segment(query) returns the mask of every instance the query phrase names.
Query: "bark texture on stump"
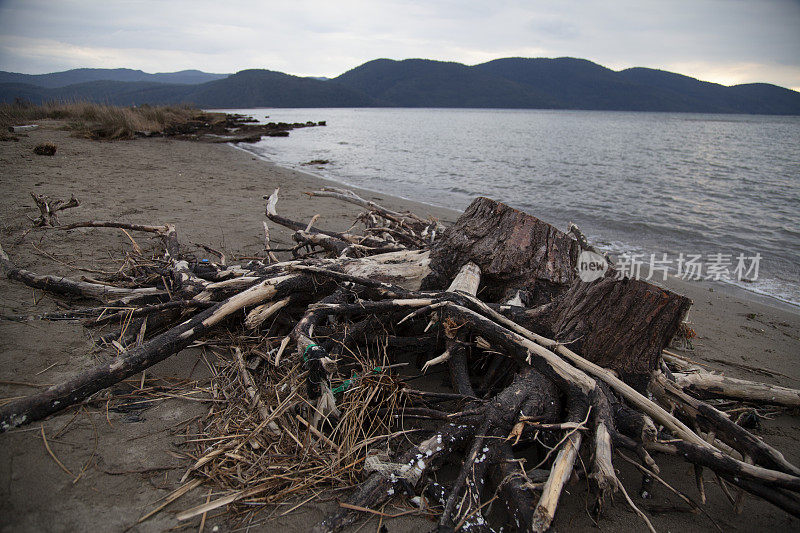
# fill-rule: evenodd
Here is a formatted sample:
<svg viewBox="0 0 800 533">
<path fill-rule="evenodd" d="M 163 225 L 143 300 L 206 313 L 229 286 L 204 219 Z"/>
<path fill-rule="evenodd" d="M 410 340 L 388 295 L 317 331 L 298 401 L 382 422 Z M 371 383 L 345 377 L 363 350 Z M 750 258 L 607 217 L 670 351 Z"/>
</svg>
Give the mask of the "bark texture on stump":
<svg viewBox="0 0 800 533">
<path fill-rule="evenodd" d="M 575 239 L 551 225 L 502 203 L 483 197 L 474 200 L 454 225 L 450 226 L 431 250 L 431 274 L 423 281 L 423 289 L 444 289 L 457 273 L 461 266 L 471 261 L 480 267 L 486 285 L 492 287 L 493 294 L 483 297 L 497 301 L 511 299 L 518 289 L 528 291 L 533 297 L 533 303 L 539 304 L 549 302 L 554 294 L 562 292 L 575 278 L 575 266 L 580 250 L 579 245 Z"/>
<path fill-rule="evenodd" d="M 563 343 L 569 343 L 572 350 L 600 366 L 616 371 L 623 380 L 641 391 L 645 389 L 653 371 L 657 369 L 661 352 L 668 345 L 692 304 L 690 299 L 641 280 L 615 278 L 613 274 L 599 280 L 587 283 L 577 280 L 564 294 L 551 304 L 529 312 L 533 324 L 550 332 L 550 336 Z"/>
</svg>

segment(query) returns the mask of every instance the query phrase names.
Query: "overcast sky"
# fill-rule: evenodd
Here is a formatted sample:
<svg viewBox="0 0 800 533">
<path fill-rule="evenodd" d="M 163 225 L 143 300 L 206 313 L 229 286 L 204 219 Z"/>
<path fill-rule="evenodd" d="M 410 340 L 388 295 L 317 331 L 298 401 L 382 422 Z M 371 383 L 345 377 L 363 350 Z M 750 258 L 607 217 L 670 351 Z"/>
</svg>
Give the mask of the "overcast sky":
<svg viewBox="0 0 800 533">
<path fill-rule="evenodd" d="M 638 0 L 634 1 L 540 0 L 415 0 L 299 0 L 254 2 L 233 0 L 98 1 L 88 0 L 0 0 L 0 70 L 29 73 L 44 73 L 79 67 L 127 67 L 152 72 L 166 72 L 193 68 L 210 72 L 233 72 L 247 68 L 263 68 L 301 75 L 333 77 L 368 60 L 383 57 L 397 59 L 420 57 L 474 64 L 501 57 L 583 57 L 614 69 L 641 66 L 665 69 L 724 84 L 764 81 L 800 90 L 800 0 Z"/>
</svg>

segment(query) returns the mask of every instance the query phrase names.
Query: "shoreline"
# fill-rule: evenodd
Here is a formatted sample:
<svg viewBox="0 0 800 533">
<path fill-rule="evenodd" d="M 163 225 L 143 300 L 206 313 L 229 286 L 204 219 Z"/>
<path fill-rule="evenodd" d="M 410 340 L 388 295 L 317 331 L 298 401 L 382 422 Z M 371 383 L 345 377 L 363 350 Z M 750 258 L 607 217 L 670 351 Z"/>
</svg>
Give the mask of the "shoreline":
<svg viewBox="0 0 800 533">
<path fill-rule="evenodd" d="M 312 179 L 322 182 L 319 188 L 328 185 L 337 186 L 341 188 L 346 188 L 358 193 L 362 197 L 374 195 L 379 195 L 385 198 L 390 202 L 410 202 L 440 211 L 449 213 L 452 217 L 458 218 L 462 211 L 437 204 L 423 201 L 403 196 L 383 193 L 377 190 L 358 186 L 350 183 L 327 176 L 302 168 L 303 164 L 295 165 L 291 165 L 281 164 L 271 160 L 262 154 L 249 150 L 245 147 L 234 143 L 227 143 L 231 148 L 242 151 L 251 156 L 255 157 L 268 164 L 278 168 L 304 175 Z"/>
<path fill-rule="evenodd" d="M 730 296 L 755 303 L 773 307 L 780 310 L 800 315 L 800 304 L 765 292 L 752 290 L 732 282 L 701 280 L 694 281 L 684 280 L 668 273 L 666 288 L 689 286 L 693 285 L 705 289 L 712 288 Z M 229 142 L 230 147 L 255 157 L 270 165 L 305 175 L 320 182 L 351 189 L 362 196 L 379 195 L 387 199 L 389 203 L 400 201 L 414 203 L 450 213 L 454 220 L 460 215 L 461 211 L 436 204 L 402 196 L 394 195 L 388 195 L 376 190 L 357 186 L 350 183 L 304 169 L 299 166 L 283 165 L 271 160 L 266 156 L 254 150 Z M 529 213 L 536 217 L 536 213 Z"/>
<path fill-rule="evenodd" d="M 780 324 L 796 323 L 796 332 L 800 332 L 800 306 L 771 295 L 751 291 L 732 283 L 716 282 L 705 280 L 684 280 L 669 274 L 666 281 L 650 280 L 654 284 L 689 297 L 694 302 L 686 319 L 699 334 L 693 342 L 700 351 L 705 344 L 716 350 L 722 349 L 716 339 L 705 339 L 704 330 L 717 330 L 719 322 L 723 320 L 737 324 L 740 329 L 760 328 L 749 323 L 763 316 L 773 316 L 772 322 Z M 378 191 L 363 188 L 313 173 L 304 169 L 282 166 L 262 155 L 231 144 L 234 149 L 254 157 L 275 168 L 280 168 L 303 175 L 320 183 L 319 188 L 328 184 L 336 186 L 345 186 L 365 198 L 373 200 L 391 208 L 402 202 L 408 202 L 433 209 L 440 213 L 447 213 L 452 218 L 441 220 L 452 223 L 462 212 L 457 210 L 403 197 L 383 194 Z M 753 355 L 739 356 L 743 361 L 727 365 L 717 360 L 712 362 L 712 367 L 734 377 L 748 379 L 748 373 L 741 373 L 742 365 L 751 366 L 753 359 L 765 368 L 769 367 L 769 358 L 758 353 L 758 343 L 746 343 L 748 350 Z M 800 361 L 796 367 L 796 383 L 800 385 Z"/>
<path fill-rule="evenodd" d="M 269 139 L 245 149 L 277 164 L 296 169 L 311 158 L 332 159 L 330 167 L 309 169 L 322 177 L 346 184 L 350 182 L 377 191 L 386 190 L 397 196 L 423 200 L 439 206 L 464 208 L 474 196 L 484 194 L 528 212 L 562 229 L 571 221 L 577 222 L 596 245 L 616 255 L 622 252 L 641 254 L 646 262 L 652 252 L 669 254 L 674 274 L 678 252 L 703 253 L 703 269 L 707 268 L 714 253 L 732 254 L 731 272 L 740 251 L 749 256 L 759 250 L 761 256 L 759 278 L 753 283 L 736 280 L 736 273 L 730 272 L 731 282 L 746 291 L 764 295 L 800 308 L 800 284 L 792 251 L 793 237 L 775 226 L 775 220 L 787 215 L 784 195 L 767 194 L 763 199 L 774 199 L 776 210 L 732 208 L 728 196 L 715 189 L 700 195 L 683 177 L 688 166 L 668 156 L 676 147 L 664 154 L 666 170 L 648 170 L 643 182 L 656 189 L 655 197 L 664 196 L 666 204 L 649 214 L 638 208 L 629 216 L 612 206 L 620 204 L 604 192 L 589 193 L 591 209 L 584 209 L 574 194 L 587 193 L 581 186 L 572 191 L 562 186 L 566 175 L 580 176 L 584 169 L 558 163 L 565 153 L 552 146 L 554 163 L 533 157 L 537 169 L 528 180 L 520 144 L 511 143 L 508 159 L 504 156 L 496 177 L 491 174 L 493 166 L 483 163 L 490 155 L 460 136 L 456 138 L 475 151 L 476 163 L 469 162 L 471 153 L 458 155 L 445 143 L 444 156 L 440 157 L 410 135 L 415 126 L 414 115 L 406 121 L 403 115 L 376 115 L 362 120 L 352 113 L 330 113 L 328 132 L 300 132 L 294 146 L 290 140 L 273 142 Z M 617 178 L 607 180 L 622 196 L 623 201 L 637 204 L 636 195 L 623 192 L 634 187 L 627 182 L 640 183 L 635 164 L 612 158 L 609 169 L 597 168 L 598 176 L 613 172 Z M 716 208 L 731 214 L 724 229 L 712 228 L 707 235 L 701 223 L 708 220 L 696 206 L 696 202 L 720 202 Z M 534 182 L 546 187 L 547 181 L 541 182 L 542 166 L 554 174 L 554 204 L 537 200 L 541 195 L 527 183 Z M 248 113 L 260 120 L 290 119 L 292 111 L 257 109 L 236 109 L 241 113 Z M 759 213 L 776 212 L 774 220 L 767 215 L 760 230 L 740 219 L 747 212 L 755 213 L 752 220 L 759 220 Z M 400 137 L 395 155 L 389 132 L 393 129 L 380 119 L 397 118 L 397 133 Z M 324 110 L 295 110 L 305 119 L 316 119 Z M 719 160 L 726 172 L 734 172 L 736 159 Z M 746 174 L 734 173 L 732 186 L 749 181 Z M 441 178 L 441 184 L 420 179 L 428 171 Z M 676 183 L 667 187 L 659 176 L 666 178 L 673 173 Z M 373 147 L 389 154 L 371 156 L 369 147 Z M 414 157 L 432 160 L 417 166 Z M 430 128 L 421 128 L 419 136 L 430 135 Z M 656 163 L 652 159 L 638 161 L 639 165 Z M 675 191 L 688 187 L 685 197 Z M 585 142 L 578 138 L 578 146 L 586 150 Z M 522 127 L 516 119 L 508 127 Z M 771 179 L 766 179 L 765 187 L 771 191 Z M 460 116 L 448 116 L 448 120 L 463 120 Z M 752 158 L 748 155 L 743 155 L 743 164 Z M 472 121 L 467 121 L 458 125 L 471 126 Z M 338 146 L 340 140 L 351 146 Z M 633 144 L 634 152 L 643 147 Z"/>
<path fill-rule="evenodd" d="M 29 191 L 66 199 L 74 192 L 83 206 L 62 212 L 61 223 L 92 219 L 154 224 L 175 223 L 181 243 L 199 258 L 205 254 L 189 243 L 201 243 L 236 256 L 255 256 L 263 253 L 264 196 L 281 186 L 277 211 L 303 222 L 320 213 L 319 226 L 338 231 L 348 228 L 362 208 L 329 198 L 311 198 L 303 193 L 333 182 L 306 172 L 284 168 L 239 149 L 159 138 L 106 143 L 71 137 L 54 122 L 42 122 L 42 127 L 15 143 L 0 143 L 0 163 L 4 178 L 0 183 L 0 244 L 17 265 L 36 272 L 77 277 L 98 275 L 74 268 L 113 271 L 132 243 L 122 232 L 104 228 L 31 232 L 28 216 L 36 213 Z M 39 424 L 0 435 L 0 531 L 126 530 L 159 505 L 158 501 L 180 486 L 180 480 L 187 467 L 185 436 L 195 428 L 184 423 L 208 412 L 204 404 L 173 399 L 151 403 L 136 412 L 106 410 L 105 401 L 53 416 Z M 693 350 L 678 352 L 726 375 L 799 388 L 800 384 L 800 314 L 705 287 L 695 282 L 668 279 L 667 286 L 695 301 L 688 318 L 697 334 Z M 42 384 L 56 383 L 108 356 L 92 347 L 91 330 L 76 322 L 0 321 L 0 399 L 29 394 Z M 742 515 L 735 515 L 713 480 L 708 480 L 708 502 L 705 508 L 724 529 L 798 529 L 800 521 L 748 496 Z M 4 315 L 33 315 L 61 309 L 59 300 L 5 279 L 0 280 L 0 313 Z M 192 347 L 147 370 L 147 379 L 201 380 L 208 376 L 201 349 Z M 800 428 L 795 418 L 781 414 L 765 422 L 760 436 L 783 451 L 789 461 L 800 462 Z M 579 485 L 574 485 L 563 498 L 554 528 L 587 533 L 597 531 L 587 513 Z M 336 504 L 310 503 L 251 531 L 305 531 Z M 135 531 L 162 531 L 188 523 L 177 522 L 175 513 L 205 502 L 209 487 L 201 487 L 136 527 Z M 352 187 L 356 192 L 389 208 L 436 216 L 444 223 L 452 222 L 459 212 Z M 707 531 L 711 523 L 701 515 L 678 512 L 649 514 L 657 530 Z M 609 508 L 599 525 L 610 530 L 643 531 L 642 521 L 619 502 Z M 694 475 L 681 464 L 658 458 L 663 470 L 678 489 L 696 497 Z M 430 523 L 420 517 L 392 520 L 390 530 L 415 532 L 430 529 Z M 641 479 L 634 471 L 621 465 L 622 477 L 638 504 L 648 504 L 634 493 Z M 291 245 L 291 231 L 270 224 L 272 247 Z M 72 472 L 86 471 L 78 482 L 61 470 L 43 445 L 42 431 L 57 458 Z M 59 151 L 52 157 L 32 155 L 32 147 L 41 142 L 57 143 Z M 229 528 L 223 517 L 209 515 L 205 528 Z M 656 488 L 656 503 L 674 503 L 667 492 Z M 146 236 L 132 235 L 143 248 L 159 245 Z M 268 510 L 256 518 L 267 519 Z"/>
</svg>

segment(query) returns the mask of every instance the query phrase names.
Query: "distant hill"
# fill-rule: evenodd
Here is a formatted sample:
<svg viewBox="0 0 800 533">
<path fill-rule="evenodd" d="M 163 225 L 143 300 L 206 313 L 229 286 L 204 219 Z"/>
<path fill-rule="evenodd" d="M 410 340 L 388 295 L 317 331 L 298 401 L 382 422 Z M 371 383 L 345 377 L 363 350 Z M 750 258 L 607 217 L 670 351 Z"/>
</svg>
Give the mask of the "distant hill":
<svg viewBox="0 0 800 533">
<path fill-rule="evenodd" d="M 770 84 L 747 84 L 728 87 L 661 70 L 638 68 L 615 71 L 584 59 L 568 58 L 506 58 L 471 66 L 458 63 L 416 59 L 401 60 L 378 59 L 363 64 L 333 79 L 295 76 L 268 70 L 245 70 L 232 75 L 209 74 L 198 71 L 153 74 L 127 69 L 82 69 L 37 76 L 0 72 L 0 101 L 11 101 L 17 97 L 35 102 L 84 99 L 122 105 L 189 103 L 206 108 L 286 107 L 438 107 L 562 109 L 800 115 L 800 93 Z"/>
<path fill-rule="evenodd" d="M 412 59 L 401 61 L 379 59 L 364 64 L 341 75 L 331 81 L 362 92 L 373 98 L 381 105 L 395 107 L 453 107 L 476 108 L 496 107 L 517 108 L 525 107 L 548 108 L 557 107 L 557 102 L 548 95 L 538 93 L 534 88 L 500 77 L 484 74 L 460 63 Z"/>
<path fill-rule="evenodd" d="M 152 74 L 137 70 L 123 68 L 115 69 L 96 69 L 83 68 L 47 74 L 33 75 L 0 71 L 0 83 L 10 83 L 27 84 L 41 87 L 52 88 L 64 87 L 70 85 L 98 81 L 139 82 L 146 82 L 180 84 L 199 84 L 225 78 L 230 74 L 218 74 L 208 73 L 197 70 L 187 70 L 169 73 L 158 73 Z"/>
<path fill-rule="evenodd" d="M 505 58 L 469 67 L 461 64 L 417 59 L 398 61 L 383 59 L 370 61 L 332 80 L 361 91 L 387 105 L 414 107 L 430 105 L 449 107 L 539 108 L 598 110 L 730 113 L 800 114 L 800 93 L 769 84 L 753 84 L 728 87 L 665 71 L 643 68 L 634 68 L 617 72 L 587 60 L 572 58 Z"/>
<path fill-rule="evenodd" d="M 550 95 L 557 101 L 556 107 L 564 109 L 658 111 L 692 111 L 683 102 L 681 97 L 656 87 L 645 87 L 619 77 L 617 72 L 584 59 L 567 58 L 547 59 L 508 58 L 491 61 L 471 67 L 476 71 L 520 83 L 542 93 Z"/>
<path fill-rule="evenodd" d="M 184 100 L 205 108 L 258 107 L 368 107 L 374 105 L 374 100 L 363 93 L 333 82 L 304 77 L 299 77 L 268 70 L 244 70 L 224 79 L 211 82 L 196 86 L 186 96 Z"/>
<path fill-rule="evenodd" d="M 723 113 L 786 114 L 800 114 L 800 93 L 778 86 L 764 83 L 744 84 L 727 87 L 722 85 L 700 81 L 690 77 L 666 71 L 646 68 L 632 68 L 618 72 L 620 76 L 637 84 L 674 92 L 692 100 L 695 108 L 717 106 Z"/>
<path fill-rule="evenodd" d="M 374 100 L 362 93 L 335 83 L 294 76 L 266 70 L 245 70 L 225 78 L 197 85 L 172 84 L 145 82 L 99 81 L 76 84 L 55 88 L 47 88 L 26 84 L 0 84 L 0 101 L 8 102 L 20 98 L 36 103 L 59 100 L 86 100 L 115 105 L 168 104 L 190 103 L 203 108 L 295 107 L 369 107 L 374 105 Z"/>
<path fill-rule="evenodd" d="M 0 101 L 10 102 L 18 98 L 35 103 L 43 103 L 49 101 L 89 101 L 113 105 L 128 106 L 146 104 L 172 104 L 184 101 L 193 86 L 144 82 L 131 82 L 109 81 L 102 80 L 77 84 L 56 88 L 48 88 L 25 84 L 0 84 Z"/>
</svg>

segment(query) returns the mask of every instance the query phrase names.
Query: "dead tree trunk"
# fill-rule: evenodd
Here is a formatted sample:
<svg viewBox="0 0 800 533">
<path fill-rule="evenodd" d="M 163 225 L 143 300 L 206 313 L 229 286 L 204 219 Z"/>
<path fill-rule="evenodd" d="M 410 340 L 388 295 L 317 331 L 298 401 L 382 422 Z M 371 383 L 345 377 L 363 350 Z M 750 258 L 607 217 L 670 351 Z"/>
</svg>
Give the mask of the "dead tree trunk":
<svg viewBox="0 0 800 533">
<path fill-rule="evenodd" d="M 650 374 L 657 369 L 661 351 L 673 337 L 691 304 L 689 299 L 640 280 L 618 279 L 613 269 L 601 280 L 585 283 L 577 279 L 575 266 L 581 246 L 575 238 L 536 218 L 489 199 L 477 198 L 431 250 L 431 273 L 423 282 L 423 288 L 444 288 L 443 280 L 453 279 L 461 265 L 471 261 L 479 267 L 483 278 L 482 299 L 505 301 L 518 296 L 518 290 L 527 293 L 529 300 L 543 306 L 517 316 L 531 329 L 568 344 L 589 360 L 618 372 L 641 390 L 645 390 Z"/>
<path fill-rule="evenodd" d="M 642 391 L 646 390 L 652 372 L 658 369 L 662 350 L 667 347 L 686 315 L 692 303 L 690 299 L 640 280 L 630 279 L 618 279 L 613 269 L 607 277 L 587 283 L 576 280 L 568 290 L 549 305 L 527 312 L 528 329 L 538 330 L 545 329 L 549 336 L 567 345 L 587 359 L 599 365 L 616 371 L 622 379 Z"/>
<path fill-rule="evenodd" d="M 422 285 L 426 289 L 444 289 L 464 264 L 471 262 L 480 267 L 487 292 L 483 298 L 492 301 L 506 301 L 514 297 L 518 291 L 526 291 L 529 305 L 547 303 L 567 288 L 575 278 L 575 269 L 580 247 L 574 238 L 537 218 L 490 199 L 481 197 L 474 200 L 459 219 L 449 228 L 431 250 L 431 274 Z"/>
</svg>

